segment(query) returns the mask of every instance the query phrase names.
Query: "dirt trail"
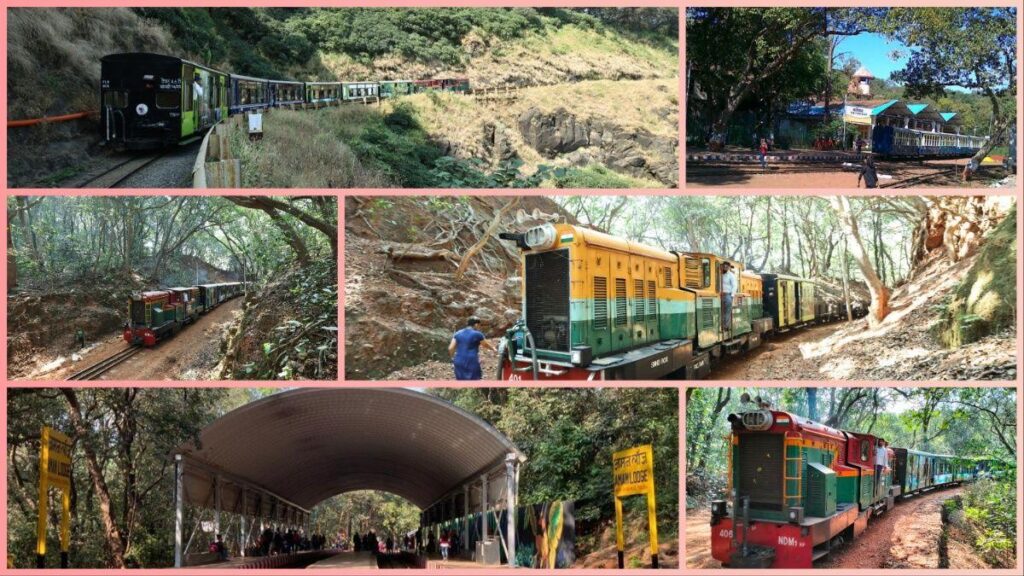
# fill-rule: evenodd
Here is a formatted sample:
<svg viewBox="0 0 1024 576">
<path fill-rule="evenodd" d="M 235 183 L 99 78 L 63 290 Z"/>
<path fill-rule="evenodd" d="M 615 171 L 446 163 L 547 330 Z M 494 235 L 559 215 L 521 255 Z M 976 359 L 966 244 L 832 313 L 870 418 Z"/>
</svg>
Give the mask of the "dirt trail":
<svg viewBox="0 0 1024 576">
<path fill-rule="evenodd" d="M 943 502 L 961 493 L 962 488 L 932 491 L 898 503 L 896 507 L 881 516 L 870 520 L 867 530 L 858 539 L 828 556 L 819 566 L 823 568 L 860 569 L 880 568 L 891 569 L 933 569 L 939 567 L 939 543 L 942 530 L 941 508 Z"/>
<path fill-rule="evenodd" d="M 153 348 L 146 348 L 128 360 L 100 376 L 100 380 L 110 381 L 127 380 L 206 380 L 212 377 L 210 373 L 219 361 L 220 344 L 223 331 L 241 315 L 243 298 L 239 297 L 225 303 L 168 339 L 160 342 Z M 128 347 L 118 332 L 85 353 L 79 361 L 68 363 L 53 371 L 33 374 L 30 379 L 61 380 L 106 358 Z"/>
<path fill-rule="evenodd" d="M 685 536 L 686 567 L 690 569 L 721 568 L 721 564 L 711 556 L 710 527 L 711 516 L 709 504 L 697 509 L 687 510 L 685 516 L 686 521 Z"/>
<path fill-rule="evenodd" d="M 798 379 L 819 378 L 820 362 L 808 358 L 802 351 L 804 344 L 817 342 L 827 337 L 837 330 L 844 323 L 831 323 L 796 330 L 773 336 L 752 352 L 738 355 L 726 361 L 712 370 L 709 379 L 718 380 L 731 380 Z"/>
<path fill-rule="evenodd" d="M 870 520 L 866 531 L 854 541 L 834 551 L 814 567 L 837 569 L 922 569 L 939 567 L 940 538 L 942 531 L 941 507 L 943 502 L 959 494 L 962 487 L 931 492 L 898 503 L 894 509 Z M 710 529 L 710 508 L 686 511 L 686 568 L 718 568 L 722 565 L 711 556 Z"/>
</svg>

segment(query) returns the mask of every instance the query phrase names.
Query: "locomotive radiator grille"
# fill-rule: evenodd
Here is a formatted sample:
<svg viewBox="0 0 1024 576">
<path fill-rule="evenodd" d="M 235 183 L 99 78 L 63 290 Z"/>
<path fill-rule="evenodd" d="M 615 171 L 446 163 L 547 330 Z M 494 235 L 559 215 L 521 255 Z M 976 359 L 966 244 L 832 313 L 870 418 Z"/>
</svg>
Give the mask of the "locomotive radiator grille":
<svg viewBox="0 0 1024 576">
<path fill-rule="evenodd" d="M 627 324 L 627 305 L 626 280 L 623 278 L 615 278 L 615 325 L 620 326 Z"/>
<path fill-rule="evenodd" d="M 634 319 L 641 322 L 645 317 L 644 281 L 640 279 L 638 280 L 634 280 Z"/>
<path fill-rule="evenodd" d="M 783 436 L 779 434 L 742 434 L 740 438 L 735 462 L 739 495 L 750 497 L 750 507 L 754 509 L 781 511 L 783 507 L 783 469 L 784 457 Z"/>
<path fill-rule="evenodd" d="M 608 305 L 607 278 L 598 276 L 593 277 L 594 301 L 594 321 L 593 325 L 595 330 L 606 330 L 608 327 Z"/>
<path fill-rule="evenodd" d="M 570 290 L 568 250 L 559 250 L 542 253 L 527 254 L 525 258 L 525 312 L 527 328 L 533 336 L 537 348 L 563 352 L 569 352 L 569 320 Z"/>
<path fill-rule="evenodd" d="M 652 280 L 648 280 L 648 293 L 647 316 L 648 320 L 656 320 L 658 315 L 657 308 L 656 283 Z"/>
</svg>

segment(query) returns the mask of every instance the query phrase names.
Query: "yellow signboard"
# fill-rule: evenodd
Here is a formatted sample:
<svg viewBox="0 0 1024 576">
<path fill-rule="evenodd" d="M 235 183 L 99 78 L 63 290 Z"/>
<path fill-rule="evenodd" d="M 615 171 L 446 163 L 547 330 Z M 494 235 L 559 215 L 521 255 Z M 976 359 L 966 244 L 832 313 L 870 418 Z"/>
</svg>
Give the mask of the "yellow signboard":
<svg viewBox="0 0 1024 576">
<path fill-rule="evenodd" d="M 45 569 L 45 562 L 49 491 L 51 486 L 60 490 L 62 499 L 62 510 L 60 531 L 61 567 L 66 568 L 68 564 L 68 552 L 70 540 L 70 499 L 71 477 L 71 441 L 67 436 L 48 427 L 42 427 L 40 439 L 39 470 L 39 495 L 37 529 L 37 567 Z"/>
<path fill-rule="evenodd" d="M 653 467 L 653 451 L 651 445 L 644 445 L 633 448 L 615 452 L 613 458 L 614 497 L 616 520 L 616 532 L 619 569 L 624 568 L 624 541 L 622 511 L 622 498 L 637 495 L 647 495 L 647 501 L 652 567 L 658 568 L 658 546 L 656 516 L 656 506 Z"/>
</svg>

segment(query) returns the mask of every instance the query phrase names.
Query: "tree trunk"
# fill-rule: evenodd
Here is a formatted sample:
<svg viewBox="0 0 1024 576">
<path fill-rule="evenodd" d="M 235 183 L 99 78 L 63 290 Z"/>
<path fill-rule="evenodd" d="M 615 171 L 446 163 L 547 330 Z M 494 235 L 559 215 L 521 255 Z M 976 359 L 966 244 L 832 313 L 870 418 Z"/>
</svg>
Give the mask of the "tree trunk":
<svg viewBox="0 0 1024 576">
<path fill-rule="evenodd" d="M 843 239 L 844 244 L 843 248 L 842 269 L 843 294 L 847 319 L 849 321 L 853 320 L 850 298 L 849 279 L 849 269 L 848 262 L 849 256 L 847 246 L 847 239 L 845 235 Z"/>
<path fill-rule="evenodd" d="M 880 323 L 889 314 L 889 292 L 873 267 L 862 242 L 858 226 L 851 213 L 849 199 L 844 196 L 831 196 L 829 200 L 846 234 L 852 241 L 848 245 L 867 283 L 871 297 L 871 303 L 868 318 L 869 324 L 873 327 Z"/>
<path fill-rule="evenodd" d="M 61 390 L 69 406 L 68 414 L 76 436 L 81 442 L 86 463 L 95 493 L 100 503 L 100 514 L 104 527 L 104 537 L 111 556 L 113 568 L 124 569 L 125 565 L 123 542 L 121 532 L 113 516 L 110 491 L 103 475 L 103 470 L 92 444 L 90 427 L 83 420 L 80 406 L 75 388 L 62 388 Z"/>
</svg>

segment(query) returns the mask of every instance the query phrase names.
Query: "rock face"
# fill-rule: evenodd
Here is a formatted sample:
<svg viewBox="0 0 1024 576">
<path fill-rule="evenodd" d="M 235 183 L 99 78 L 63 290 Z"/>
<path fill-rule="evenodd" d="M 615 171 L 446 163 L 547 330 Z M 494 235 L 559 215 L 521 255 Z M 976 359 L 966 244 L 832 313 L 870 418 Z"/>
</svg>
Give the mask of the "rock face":
<svg viewBox="0 0 1024 576">
<path fill-rule="evenodd" d="M 553 158 L 568 154 L 570 162 L 582 165 L 595 161 L 601 162 L 613 170 L 637 177 L 656 180 L 670 186 L 678 186 L 678 138 L 656 135 L 643 128 L 628 129 L 608 121 L 584 121 L 562 108 L 546 113 L 535 107 L 531 107 L 521 114 L 518 120 L 518 128 L 525 142 L 547 158 Z"/>
<path fill-rule="evenodd" d="M 575 116 L 563 108 L 559 108 L 550 113 L 544 113 L 535 107 L 531 107 L 521 114 L 518 120 L 519 131 L 526 142 L 544 156 L 550 158 L 588 146 L 590 142 L 590 127 L 584 122 L 578 122 Z"/>
<path fill-rule="evenodd" d="M 482 145 L 485 153 L 489 155 L 492 161 L 509 161 L 517 156 L 516 150 L 509 137 L 507 129 L 501 123 L 486 123 L 483 128 Z"/>
</svg>

